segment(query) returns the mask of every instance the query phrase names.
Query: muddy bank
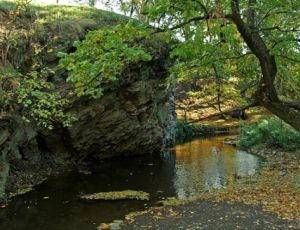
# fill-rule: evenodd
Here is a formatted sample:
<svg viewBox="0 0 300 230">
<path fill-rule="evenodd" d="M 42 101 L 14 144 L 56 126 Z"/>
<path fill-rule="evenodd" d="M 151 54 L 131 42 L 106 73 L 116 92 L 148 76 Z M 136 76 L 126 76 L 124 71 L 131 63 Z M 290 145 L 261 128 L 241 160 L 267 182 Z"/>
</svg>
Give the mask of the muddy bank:
<svg viewBox="0 0 300 230">
<path fill-rule="evenodd" d="M 239 229 L 247 229 L 251 230 L 262 229 L 299 229 L 300 225 L 300 222 L 279 219 L 277 215 L 264 212 L 259 206 L 252 206 L 234 202 L 223 202 L 201 201 L 196 201 L 178 206 L 159 208 L 153 208 L 147 213 L 132 219 L 128 215 L 126 222 L 133 222 L 121 225 L 121 229 L 154 229 L 166 230 L 171 229 L 220 229 L 224 230 Z"/>
<path fill-rule="evenodd" d="M 240 178 L 237 183 L 231 184 L 225 189 L 218 191 L 203 193 L 188 201 L 170 200 L 170 206 L 152 208 L 143 213 L 135 213 L 126 217 L 121 229 L 139 229 L 143 228 L 152 229 L 253 229 L 300 229 L 300 183 L 300 161 L 299 154 L 295 153 L 266 149 L 253 149 L 252 152 L 266 159 L 264 166 L 259 174 L 255 176 Z"/>
<path fill-rule="evenodd" d="M 219 201 L 224 201 L 229 200 L 242 202 L 247 204 L 260 205 L 264 211 L 275 213 L 282 218 L 288 219 L 292 219 L 300 221 L 300 159 L 298 153 L 288 152 L 283 152 L 278 150 L 263 149 L 259 150 L 252 150 L 252 152 L 267 159 L 258 177 L 241 179 L 238 183 L 217 194 L 211 195 L 211 199 Z"/>
</svg>

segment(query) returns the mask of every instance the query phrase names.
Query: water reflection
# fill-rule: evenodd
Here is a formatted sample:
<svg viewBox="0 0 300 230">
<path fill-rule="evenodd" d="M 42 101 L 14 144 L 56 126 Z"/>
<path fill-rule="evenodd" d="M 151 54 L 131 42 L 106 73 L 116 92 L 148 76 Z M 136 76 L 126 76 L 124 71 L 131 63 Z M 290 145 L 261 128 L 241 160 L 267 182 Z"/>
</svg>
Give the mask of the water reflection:
<svg viewBox="0 0 300 230">
<path fill-rule="evenodd" d="M 238 150 L 231 146 L 222 144 L 219 138 L 195 140 L 185 144 L 178 145 L 172 150 L 160 156 L 147 156 L 135 158 L 128 158 L 100 163 L 93 170 L 93 175 L 81 175 L 77 173 L 71 173 L 52 178 L 47 181 L 28 194 L 14 198 L 7 208 L 0 210 L 0 229 L 15 230 L 93 230 L 102 222 L 109 222 L 115 219 L 122 219 L 126 213 L 145 209 L 145 207 L 154 206 L 159 199 L 176 196 L 180 198 L 184 198 L 195 195 L 200 192 L 212 189 L 225 187 L 234 182 L 236 178 L 255 174 L 259 169 L 259 158 Z M 78 198 L 79 194 L 85 194 L 97 192 L 114 191 L 127 189 L 142 190 L 151 194 L 151 201 L 83 201 Z"/>
<path fill-rule="evenodd" d="M 258 171 L 260 162 L 259 158 L 243 151 L 237 150 L 232 146 L 226 145 L 221 143 L 220 139 L 215 138 L 213 139 L 203 139 L 205 140 L 198 139 L 185 144 L 176 146 L 174 151 L 176 155 L 176 166 L 175 175 L 173 180 L 176 193 L 179 198 L 185 198 L 196 195 L 200 192 L 215 189 L 223 188 L 234 182 L 235 178 L 244 177 L 250 175 L 254 175 Z"/>
</svg>

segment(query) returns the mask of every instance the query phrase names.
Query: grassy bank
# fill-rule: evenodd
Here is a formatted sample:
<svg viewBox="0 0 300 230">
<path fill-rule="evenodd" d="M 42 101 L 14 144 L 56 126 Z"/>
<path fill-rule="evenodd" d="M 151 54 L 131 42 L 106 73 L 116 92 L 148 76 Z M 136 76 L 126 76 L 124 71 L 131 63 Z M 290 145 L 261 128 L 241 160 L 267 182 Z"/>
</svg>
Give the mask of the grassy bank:
<svg viewBox="0 0 300 230">
<path fill-rule="evenodd" d="M 279 119 L 275 117 L 267 117 L 260 119 L 257 123 L 243 127 L 240 134 L 239 139 L 239 146 L 246 149 L 251 148 L 264 148 L 277 149 L 285 151 L 300 151 L 300 133 Z"/>
<path fill-rule="evenodd" d="M 27 5 L 21 6 L 22 10 L 20 11 L 19 16 L 33 15 L 38 17 L 48 22 L 52 22 L 56 21 L 58 22 L 61 20 L 84 21 L 90 19 L 97 23 L 99 27 L 102 26 L 106 26 L 115 24 L 117 22 L 121 22 L 121 21 L 125 22 L 129 19 L 122 15 L 103 10 L 88 7 L 80 6 L 69 6 L 59 5 L 42 5 L 44 6 L 36 5 L 29 4 Z M 12 1 L 0 1 L 0 15 L 8 11 L 14 11 L 18 8 L 16 2 Z"/>
</svg>

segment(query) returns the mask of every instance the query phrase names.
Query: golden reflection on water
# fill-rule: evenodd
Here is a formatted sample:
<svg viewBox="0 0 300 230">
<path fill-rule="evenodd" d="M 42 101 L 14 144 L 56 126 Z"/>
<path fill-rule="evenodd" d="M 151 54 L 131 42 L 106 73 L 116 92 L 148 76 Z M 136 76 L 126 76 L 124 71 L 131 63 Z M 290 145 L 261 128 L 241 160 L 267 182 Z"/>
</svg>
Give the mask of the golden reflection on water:
<svg viewBox="0 0 300 230">
<path fill-rule="evenodd" d="M 258 157 L 236 149 L 235 147 L 228 145 L 222 143 L 222 138 L 213 138 L 211 139 L 199 139 L 183 144 L 177 145 L 175 149 L 176 157 L 176 164 L 174 184 L 177 194 L 179 198 L 184 198 L 195 195 L 202 191 L 207 191 L 213 189 L 219 189 L 227 187 L 230 183 L 234 183 L 237 178 L 254 175 L 258 171 L 260 160 Z"/>
</svg>

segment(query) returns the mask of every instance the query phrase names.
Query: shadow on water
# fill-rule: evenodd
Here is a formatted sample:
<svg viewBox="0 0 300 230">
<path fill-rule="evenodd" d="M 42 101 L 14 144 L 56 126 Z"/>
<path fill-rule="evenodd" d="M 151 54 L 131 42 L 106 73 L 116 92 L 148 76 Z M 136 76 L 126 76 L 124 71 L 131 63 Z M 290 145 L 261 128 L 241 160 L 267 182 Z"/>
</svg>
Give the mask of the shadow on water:
<svg viewBox="0 0 300 230">
<path fill-rule="evenodd" d="M 215 189 L 223 188 L 232 183 L 238 178 L 256 174 L 259 170 L 261 161 L 258 157 L 236 149 L 231 146 L 222 144 L 220 137 L 206 139 L 197 139 L 179 145 L 158 157 L 145 157 L 131 158 L 101 163 L 94 169 L 92 175 L 84 175 L 73 173 L 51 178 L 46 182 L 36 188 L 30 193 L 14 198 L 7 208 L 0 210 L 0 230 L 13 230 L 93 230 L 100 222 L 110 222 L 115 219 L 122 219 L 126 213 L 145 209 L 147 207 L 155 205 L 157 201 L 169 197 L 187 198 L 196 195 L 200 192 Z M 120 190 L 127 190 L 125 189 L 142 190 L 151 194 L 151 201 L 84 201 L 77 198 L 81 194 Z"/>
</svg>

